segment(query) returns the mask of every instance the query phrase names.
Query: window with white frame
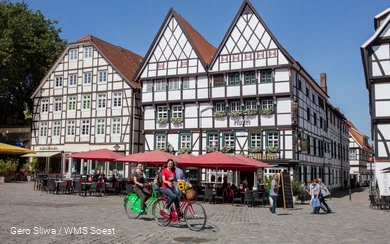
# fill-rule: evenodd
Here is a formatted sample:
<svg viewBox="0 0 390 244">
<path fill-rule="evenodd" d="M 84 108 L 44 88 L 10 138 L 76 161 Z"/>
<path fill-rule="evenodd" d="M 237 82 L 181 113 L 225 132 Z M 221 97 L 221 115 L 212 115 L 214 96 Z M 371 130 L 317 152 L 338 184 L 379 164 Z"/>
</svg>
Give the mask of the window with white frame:
<svg viewBox="0 0 390 244">
<path fill-rule="evenodd" d="M 190 78 L 188 77 L 184 77 L 183 79 L 183 83 L 182 88 L 185 89 L 189 89 L 190 87 L 190 83 L 189 85 Z"/>
<path fill-rule="evenodd" d="M 179 79 L 177 78 L 170 78 L 172 79 L 168 79 L 168 82 L 169 90 L 179 90 Z"/>
<path fill-rule="evenodd" d="M 218 147 L 219 143 L 219 138 L 218 134 L 209 134 L 208 137 L 209 145 L 207 146 L 211 146 Z"/>
<path fill-rule="evenodd" d="M 68 97 L 68 110 L 76 110 L 76 97 L 74 96 L 70 97 Z"/>
<path fill-rule="evenodd" d="M 65 135 L 70 136 L 74 136 L 75 134 L 75 127 L 76 123 L 75 120 L 71 120 L 67 121 L 67 134 Z"/>
<path fill-rule="evenodd" d="M 98 103 L 97 107 L 100 108 L 105 108 L 106 106 L 106 94 L 98 94 Z"/>
<path fill-rule="evenodd" d="M 114 93 L 113 94 L 113 107 L 116 108 L 122 107 L 122 93 L 120 92 L 116 92 Z"/>
<path fill-rule="evenodd" d="M 97 119 L 96 122 L 96 135 L 102 136 L 105 135 L 105 119 Z"/>
<path fill-rule="evenodd" d="M 152 92 L 152 81 L 144 81 L 143 84 L 143 92 Z"/>
<path fill-rule="evenodd" d="M 83 107 L 81 108 L 86 109 L 90 109 L 91 101 L 91 95 L 83 95 L 82 100 Z"/>
<path fill-rule="evenodd" d="M 173 105 L 172 108 L 172 118 L 182 118 L 183 114 L 182 110 L 182 106 L 180 105 Z"/>
<path fill-rule="evenodd" d="M 164 118 L 168 118 L 168 107 L 166 106 L 158 106 L 157 111 L 157 119 Z"/>
<path fill-rule="evenodd" d="M 84 59 L 87 59 L 92 58 L 92 47 L 85 47 L 84 50 Z"/>
<path fill-rule="evenodd" d="M 90 125 L 90 121 L 88 120 L 82 120 L 81 127 L 81 135 L 89 135 Z"/>
<path fill-rule="evenodd" d="M 256 84 L 256 75 L 255 71 L 248 71 L 250 72 L 245 72 L 244 75 L 244 83 L 245 85 Z"/>
<path fill-rule="evenodd" d="M 84 82 L 82 83 L 87 84 L 91 84 L 92 80 L 92 74 L 90 73 L 84 73 L 83 76 L 83 80 Z"/>
<path fill-rule="evenodd" d="M 255 100 L 251 100 L 253 101 L 246 101 L 246 109 L 256 110 L 257 108 L 257 101 Z"/>
<path fill-rule="evenodd" d="M 53 124 L 53 137 L 59 137 L 60 135 L 61 126 L 61 122 L 59 121 L 54 121 Z"/>
<path fill-rule="evenodd" d="M 41 122 L 40 125 L 40 136 L 42 137 L 46 137 L 47 135 L 48 123 L 46 122 Z"/>
<path fill-rule="evenodd" d="M 166 91 L 166 85 L 164 80 L 156 80 L 155 83 L 155 91 L 158 92 Z"/>
<path fill-rule="evenodd" d="M 225 104 L 226 103 L 215 103 L 215 111 L 218 112 L 224 112 L 226 107 Z"/>
<path fill-rule="evenodd" d="M 273 108 L 273 100 L 263 100 L 262 103 L 262 110 L 270 109 Z"/>
<path fill-rule="evenodd" d="M 56 88 L 61 87 L 63 86 L 63 77 L 61 76 L 56 76 L 55 79 L 55 87 L 58 87 Z"/>
<path fill-rule="evenodd" d="M 106 83 L 107 81 L 107 71 L 99 71 L 98 76 L 99 74 L 98 78 L 99 76 L 99 83 Z"/>
<path fill-rule="evenodd" d="M 267 135 L 268 146 L 271 147 L 279 147 L 279 133 L 277 132 L 268 132 Z"/>
<path fill-rule="evenodd" d="M 45 113 L 48 112 L 49 100 L 47 99 L 42 99 L 41 102 L 41 113 Z"/>
<path fill-rule="evenodd" d="M 165 150 L 166 146 L 166 142 L 167 140 L 166 135 L 156 135 L 155 139 L 156 143 L 156 148 L 164 148 Z"/>
<path fill-rule="evenodd" d="M 54 98 L 54 107 L 53 105 L 54 109 L 52 109 L 56 112 L 58 112 L 62 110 L 62 98 Z"/>
<path fill-rule="evenodd" d="M 272 70 L 264 70 L 260 71 L 260 83 L 271 83 L 272 81 Z"/>
<path fill-rule="evenodd" d="M 229 134 L 224 134 L 224 146 L 228 146 L 232 148 L 234 148 L 235 144 L 235 139 L 234 134 L 233 134 L 227 133 Z"/>
<path fill-rule="evenodd" d="M 181 137 L 181 148 L 191 148 L 191 135 L 189 134 L 182 134 Z"/>
<path fill-rule="evenodd" d="M 69 75 L 68 86 L 76 86 L 77 84 L 77 75 L 73 74 L 71 75 Z"/>
<path fill-rule="evenodd" d="M 121 119 L 119 118 L 113 118 L 112 121 L 112 135 L 120 135 L 121 133 Z"/>
<path fill-rule="evenodd" d="M 241 110 L 241 106 L 240 102 L 231 102 L 230 107 L 230 111 L 239 111 Z"/>
<path fill-rule="evenodd" d="M 251 147 L 257 147 L 261 148 L 261 133 L 251 133 L 250 136 Z"/>
<path fill-rule="evenodd" d="M 78 50 L 76 49 L 71 49 L 69 52 L 69 60 L 72 61 L 76 61 L 78 57 Z"/>
<path fill-rule="evenodd" d="M 356 160 L 357 158 L 357 150 L 355 149 L 349 149 L 349 158 L 352 160 Z"/>
<path fill-rule="evenodd" d="M 238 73 L 232 73 L 228 74 L 228 85 L 231 86 L 236 86 L 240 85 L 240 74 Z"/>
</svg>

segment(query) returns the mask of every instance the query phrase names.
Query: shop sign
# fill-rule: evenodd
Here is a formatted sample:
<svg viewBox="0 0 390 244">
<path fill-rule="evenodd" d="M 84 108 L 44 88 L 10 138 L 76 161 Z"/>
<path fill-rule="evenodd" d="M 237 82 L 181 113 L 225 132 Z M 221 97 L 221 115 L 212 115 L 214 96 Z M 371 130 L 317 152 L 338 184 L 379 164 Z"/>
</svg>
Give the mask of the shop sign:
<svg viewBox="0 0 390 244">
<path fill-rule="evenodd" d="M 48 146 L 43 146 L 38 148 L 40 149 L 38 150 L 45 151 L 49 151 L 53 150 L 54 151 L 58 151 L 58 147 Z"/>
<path fill-rule="evenodd" d="M 250 120 L 248 119 L 242 119 L 238 120 L 235 120 L 234 122 L 234 126 L 239 126 L 250 125 Z"/>
</svg>

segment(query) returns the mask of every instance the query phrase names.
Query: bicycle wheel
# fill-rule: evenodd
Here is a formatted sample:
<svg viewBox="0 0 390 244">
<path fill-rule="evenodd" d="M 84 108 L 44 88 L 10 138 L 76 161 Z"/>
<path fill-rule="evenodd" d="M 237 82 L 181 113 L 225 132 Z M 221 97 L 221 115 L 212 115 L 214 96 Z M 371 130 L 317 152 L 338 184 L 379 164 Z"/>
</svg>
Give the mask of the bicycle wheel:
<svg viewBox="0 0 390 244">
<path fill-rule="evenodd" d="M 166 203 L 167 202 L 159 198 L 153 205 L 152 211 L 152 215 L 157 223 L 158 225 L 163 226 L 167 226 L 171 221 L 170 219 L 166 219 L 161 213 L 162 210 L 165 209 Z"/>
<path fill-rule="evenodd" d="M 140 214 L 132 210 L 132 208 L 133 202 L 129 200 L 127 196 L 126 197 L 126 198 L 124 206 L 126 214 L 129 219 L 137 219 L 140 215 Z"/>
<path fill-rule="evenodd" d="M 206 213 L 202 205 L 196 202 L 192 203 L 189 203 L 184 212 L 184 218 L 186 222 L 186 223 L 191 230 L 198 231 L 202 230 L 205 226 L 207 217 L 206 218 Z"/>
</svg>

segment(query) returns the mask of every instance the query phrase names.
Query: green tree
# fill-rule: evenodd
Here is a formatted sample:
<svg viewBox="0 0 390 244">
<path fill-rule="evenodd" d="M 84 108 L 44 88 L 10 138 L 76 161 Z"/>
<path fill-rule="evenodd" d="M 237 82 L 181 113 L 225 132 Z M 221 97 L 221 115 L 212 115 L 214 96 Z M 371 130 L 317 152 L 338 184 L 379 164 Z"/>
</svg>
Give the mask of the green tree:
<svg viewBox="0 0 390 244">
<path fill-rule="evenodd" d="M 23 111 L 27 108 L 32 109 L 32 101 L 30 98 L 33 92 L 66 45 L 67 41 L 60 38 L 61 28 L 57 28 L 58 21 L 53 21 L 48 19 L 39 11 L 32 11 L 25 2 L 17 3 L 12 3 L 8 0 L 0 0 L 0 125 L 22 123 L 25 117 Z"/>
</svg>

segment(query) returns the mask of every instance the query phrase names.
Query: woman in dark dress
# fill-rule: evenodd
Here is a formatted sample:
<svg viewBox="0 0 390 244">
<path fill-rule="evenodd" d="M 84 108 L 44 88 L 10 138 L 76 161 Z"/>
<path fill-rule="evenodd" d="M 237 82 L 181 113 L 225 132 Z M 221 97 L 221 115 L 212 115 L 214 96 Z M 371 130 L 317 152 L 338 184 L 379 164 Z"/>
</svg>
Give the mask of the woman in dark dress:
<svg viewBox="0 0 390 244">
<path fill-rule="evenodd" d="M 142 170 L 142 164 L 139 163 L 133 175 L 134 181 L 134 191 L 139 197 L 141 201 L 141 205 L 142 209 L 141 214 L 145 214 L 145 206 L 146 208 L 145 202 L 149 199 L 151 195 L 149 191 L 146 189 L 145 185 L 146 181 L 146 177 L 143 171 Z"/>
</svg>

